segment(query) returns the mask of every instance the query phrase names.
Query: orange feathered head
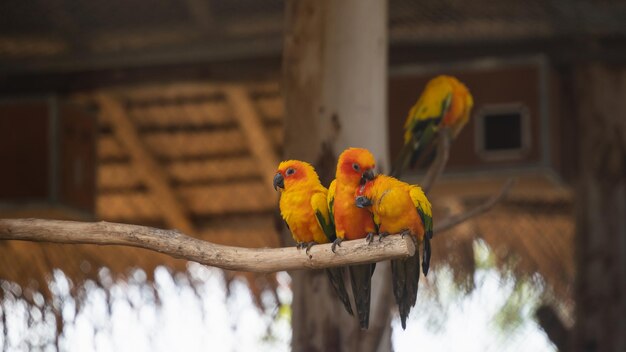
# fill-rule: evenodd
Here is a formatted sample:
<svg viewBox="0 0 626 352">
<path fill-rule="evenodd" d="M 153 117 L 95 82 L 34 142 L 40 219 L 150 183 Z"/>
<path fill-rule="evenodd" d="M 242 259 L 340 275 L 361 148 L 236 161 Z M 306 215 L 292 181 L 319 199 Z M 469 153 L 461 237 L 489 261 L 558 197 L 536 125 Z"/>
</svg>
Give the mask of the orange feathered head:
<svg viewBox="0 0 626 352">
<path fill-rule="evenodd" d="M 273 185 L 276 190 L 280 189 L 281 191 L 302 185 L 306 185 L 311 182 L 315 182 L 319 183 L 319 178 L 313 166 L 306 162 L 297 160 L 288 160 L 280 163 L 276 174 L 273 181 Z"/>
<path fill-rule="evenodd" d="M 376 165 L 374 156 L 367 149 L 359 148 L 347 148 L 339 157 L 336 173 L 336 178 L 341 181 L 350 183 L 355 185 L 362 184 L 369 179 L 373 179 Z"/>
</svg>

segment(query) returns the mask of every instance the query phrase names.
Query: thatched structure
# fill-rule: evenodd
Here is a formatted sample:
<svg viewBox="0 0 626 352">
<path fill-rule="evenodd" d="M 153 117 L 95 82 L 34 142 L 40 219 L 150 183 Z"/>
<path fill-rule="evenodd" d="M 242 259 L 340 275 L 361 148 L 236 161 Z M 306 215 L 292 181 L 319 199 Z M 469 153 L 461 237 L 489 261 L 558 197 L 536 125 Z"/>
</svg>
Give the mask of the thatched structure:
<svg viewBox="0 0 626 352">
<path fill-rule="evenodd" d="M 212 242 L 251 247 L 275 247 L 281 245 L 275 225 L 275 195 L 250 147 L 256 145 L 246 137 L 233 113 L 232 105 L 219 84 L 183 83 L 163 86 L 147 86 L 107 90 L 124 108 L 126 118 L 131 122 L 136 136 L 166 179 L 166 185 L 196 236 Z M 447 264 L 453 267 L 457 283 L 468 289 L 472 287 L 475 267 L 473 241 L 481 238 L 493 249 L 498 267 L 523 277 L 531 277 L 538 272 L 561 300 L 569 301 L 573 274 L 572 243 L 573 233 L 571 192 L 541 173 L 521 175 L 510 197 L 490 213 L 437 236 L 434 246 L 434 266 Z M 106 266 L 114 273 L 123 274 L 133 267 L 142 268 L 150 275 L 156 265 L 167 265 L 179 270 L 184 268 L 185 262 L 139 249 L 12 242 L 2 242 L 0 246 L 0 277 L 27 286 L 44 287 L 43 283 L 51 268 L 59 268 L 76 280 L 95 277 L 98 267 Z M 138 166 L 116 131 L 120 127 L 103 110 L 99 115 L 96 218 L 104 220 L 175 228 L 159 205 L 162 201 L 137 170 Z M 437 219 L 469 209 L 497 191 L 506 176 L 486 176 L 478 178 L 444 178 L 432 193 Z M 278 156 L 282 143 L 283 106 L 278 86 L 273 83 L 244 85 L 266 135 Z M 82 218 L 62 209 L 34 209 L 17 213 L 1 213 L 2 217 L 23 216 L 74 219 Z M 80 96 L 79 103 L 85 106 L 94 103 L 94 94 Z M 253 289 L 258 291 L 267 285 L 267 281 L 254 279 Z"/>
</svg>

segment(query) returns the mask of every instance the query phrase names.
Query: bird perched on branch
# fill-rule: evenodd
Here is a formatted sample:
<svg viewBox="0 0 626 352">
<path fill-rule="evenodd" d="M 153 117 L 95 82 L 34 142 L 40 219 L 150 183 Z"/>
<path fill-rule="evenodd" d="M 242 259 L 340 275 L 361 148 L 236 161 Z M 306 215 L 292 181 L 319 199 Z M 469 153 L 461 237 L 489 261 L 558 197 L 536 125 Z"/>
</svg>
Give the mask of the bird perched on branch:
<svg viewBox="0 0 626 352">
<path fill-rule="evenodd" d="M 364 184 L 365 180 L 373 177 L 375 168 L 375 158 L 368 150 L 359 148 L 348 148 L 339 157 L 336 172 L 336 179 L 330 184 L 328 202 L 336 230 L 337 238 L 333 244 L 333 250 L 344 240 L 360 239 L 373 236 L 377 231 L 372 214 L 365 209 L 360 209 L 355 206 L 354 196 L 359 186 Z M 371 292 L 371 278 L 375 268 L 375 264 L 365 264 L 363 265 L 354 265 L 349 267 L 351 281 L 356 308 L 361 328 L 367 330 L 369 323 L 369 316 Z"/>
<path fill-rule="evenodd" d="M 466 86 L 455 77 L 444 75 L 440 75 L 430 80 L 416 103 L 410 110 L 404 125 L 404 144 L 391 172 L 391 176 L 398 177 L 407 166 L 413 166 L 421 157 L 431 161 L 434 154 L 433 146 L 440 129 L 448 127 L 451 131 L 451 137 L 455 138 L 468 121 L 473 105 L 473 98 Z M 423 152 L 428 152 L 427 157 L 422 157 Z"/>
<path fill-rule="evenodd" d="M 306 248 L 307 255 L 312 245 L 331 242 L 336 239 L 334 227 L 327 203 L 328 191 L 320 182 L 319 178 L 313 166 L 305 162 L 296 160 L 281 161 L 273 180 L 274 188 L 280 191 L 281 195 L 279 204 L 282 217 L 290 230 L 298 248 Z M 331 284 L 348 313 L 354 315 L 344 283 L 344 271 L 342 267 L 326 269 Z"/>
<path fill-rule="evenodd" d="M 380 175 L 370 178 L 356 193 L 355 203 L 357 207 L 369 209 L 379 222 L 379 240 L 389 234 L 397 233 L 414 236 L 418 244 L 415 255 L 405 259 L 391 260 L 392 272 L 393 291 L 399 310 L 403 329 L 406 329 L 406 319 L 410 310 L 415 304 L 417 295 L 420 272 L 419 244 L 423 243 L 422 272 L 427 275 L 429 268 L 431 251 L 430 244 L 433 233 L 433 228 L 431 204 L 420 187 L 415 185 L 411 185 L 388 176 Z"/>
</svg>

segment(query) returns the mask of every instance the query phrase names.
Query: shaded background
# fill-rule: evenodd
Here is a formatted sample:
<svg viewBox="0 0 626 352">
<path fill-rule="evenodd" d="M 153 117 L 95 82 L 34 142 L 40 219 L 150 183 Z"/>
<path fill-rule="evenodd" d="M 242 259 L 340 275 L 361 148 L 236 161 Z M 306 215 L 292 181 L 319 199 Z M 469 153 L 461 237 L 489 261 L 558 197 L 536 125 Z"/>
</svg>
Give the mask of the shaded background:
<svg viewBox="0 0 626 352">
<path fill-rule="evenodd" d="M 276 228 L 276 195 L 267 180 L 268 174 L 260 165 L 279 158 L 284 149 L 285 103 L 281 77 L 286 5 L 284 1 L 78 1 L 51 1 L 0 2 L 0 216 L 113 221 L 179 229 L 208 241 L 248 247 L 275 247 L 286 244 Z M 577 344 L 593 350 L 605 345 L 623 350 L 624 306 L 624 228 L 607 226 L 607 238 L 589 249 L 586 230 L 575 241 L 575 202 L 589 196 L 581 182 L 581 169 L 598 168 L 590 177 L 598 180 L 604 194 L 624 195 L 624 106 L 615 102 L 624 99 L 626 52 L 626 5 L 619 1 L 420 1 L 390 0 L 388 6 L 388 106 L 386 120 L 391 161 L 400 148 L 403 119 L 428 79 L 440 73 L 453 74 L 467 84 L 475 98 L 473 117 L 452 147 L 449 166 L 432 195 L 437 218 L 472 208 L 494 193 L 509 176 L 519 179 L 510 196 L 491 212 L 439 236 L 433 254 L 435 272 L 443 272 L 427 282 L 429 299 L 443 301 L 441 292 L 460 292 L 460 297 L 471 297 L 487 272 L 503 287 L 492 296 L 502 298 L 501 308 L 494 317 L 505 339 L 516 334 L 516 326 L 539 321 L 557 347 L 564 349 L 575 324 L 576 300 L 585 300 L 587 309 L 600 313 L 605 295 L 586 292 L 596 279 L 616 283 L 608 289 L 617 314 L 608 330 L 615 340 L 606 345 L 592 339 Z M 9 282 L 20 284 L 19 296 L 33 303 L 37 291 L 50 300 L 52 270 L 58 268 L 73 281 L 76 294 L 85 278 L 102 285 L 101 266 L 109 269 L 113 280 L 124 280 L 135 267 L 145 272 L 148 288 L 159 264 L 188 274 L 187 262 L 132 248 L 81 246 L 4 242 L 0 244 L 0 277 L 13 296 Z M 581 146 L 591 132 L 580 122 L 611 114 L 616 125 L 603 125 L 604 131 L 619 131 L 605 139 L 614 144 L 586 155 Z M 278 290 L 276 277 L 227 272 L 222 276 L 228 284 L 236 277 L 244 277 L 259 308 L 262 294 Z M 263 140 L 245 130 L 240 107 L 251 107 Z M 579 229 L 602 219 L 579 208 Z M 575 287 L 575 252 L 586 271 Z M 625 214 L 624 199 L 612 199 L 614 214 Z M 269 144 L 274 155 L 259 155 L 254 146 Z M 50 312 L 61 322 L 63 313 L 53 306 Z M 245 92 L 244 99 L 232 94 L 232 86 Z M 420 175 L 416 170 L 406 180 L 417 181 Z M 615 165 L 604 178 L 602 166 Z M 425 314 L 445 316 L 434 308 Z M 599 165 L 584 164 L 597 158 Z M 510 340 L 522 344 L 524 337 Z"/>
</svg>

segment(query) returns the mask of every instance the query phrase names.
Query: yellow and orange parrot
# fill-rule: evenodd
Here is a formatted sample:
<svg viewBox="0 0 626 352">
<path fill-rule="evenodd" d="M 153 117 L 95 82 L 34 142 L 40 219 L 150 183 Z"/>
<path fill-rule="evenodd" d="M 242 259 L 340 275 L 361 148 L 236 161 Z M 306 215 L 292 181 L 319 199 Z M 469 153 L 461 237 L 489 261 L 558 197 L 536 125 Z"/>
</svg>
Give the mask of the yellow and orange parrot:
<svg viewBox="0 0 626 352">
<path fill-rule="evenodd" d="M 327 203 L 328 191 L 320 182 L 319 178 L 313 166 L 305 162 L 297 160 L 289 160 L 281 162 L 275 175 L 273 181 L 274 188 L 281 191 L 281 195 L 279 204 L 282 217 L 290 230 L 298 248 L 306 248 L 306 254 L 314 244 L 329 243 L 336 239 L 334 227 Z M 325 270 L 335 291 L 349 314 L 353 315 L 349 297 L 344 284 L 344 269 L 340 267 Z"/>
<path fill-rule="evenodd" d="M 410 110 L 404 125 L 404 145 L 394 165 L 391 175 L 397 178 L 408 165 L 413 166 L 418 160 L 423 152 L 429 150 L 431 145 L 440 129 L 448 127 L 451 131 L 451 137 L 456 137 L 468 121 L 473 105 L 473 98 L 466 86 L 455 77 L 444 75 L 440 75 L 430 80 L 416 103 Z"/>
<path fill-rule="evenodd" d="M 423 243 L 422 272 L 427 275 L 429 268 L 431 251 L 430 242 L 433 226 L 431 204 L 420 187 L 415 185 L 411 185 L 388 176 L 378 175 L 366 182 L 356 193 L 355 203 L 357 207 L 369 209 L 379 222 L 379 240 L 388 235 L 398 233 L 414 236 L 418 244 Z M 415 255 L 406 259 L 392 260 L 392 271 L 393 291 L 399 310 L 403 329 L 406 329 L 406 319 L 410 310 L 415 304 L 417 295 L 420 272 L 420 265 L 419 250 L 416 250 Z"/>
<path fill-rule="evenodd" d="M 348 148 L 339 157 L 336 172 L 336 178 L 329 187 L 328 202 L 334 221 L 337 238 L 333 244 L 333 250 L 344 240 L 351 240 L 371 237 L 378 232 L 372 215 L 367 209 L 356 208 L 354 196 L 357 190 L 364 183 L 367 178 L 372 178 L 374 174 L 375 164 L 374 156 L 366 149 L 356 148 Z M 361 328 L 367 330 L 369 323 L 369 316 L 371 292 L 371 278 L 376 264 L 365 264 L 363 265 L 354 265 L 349 267 L 351 281 L 356 308 Z"/>
</svg>

